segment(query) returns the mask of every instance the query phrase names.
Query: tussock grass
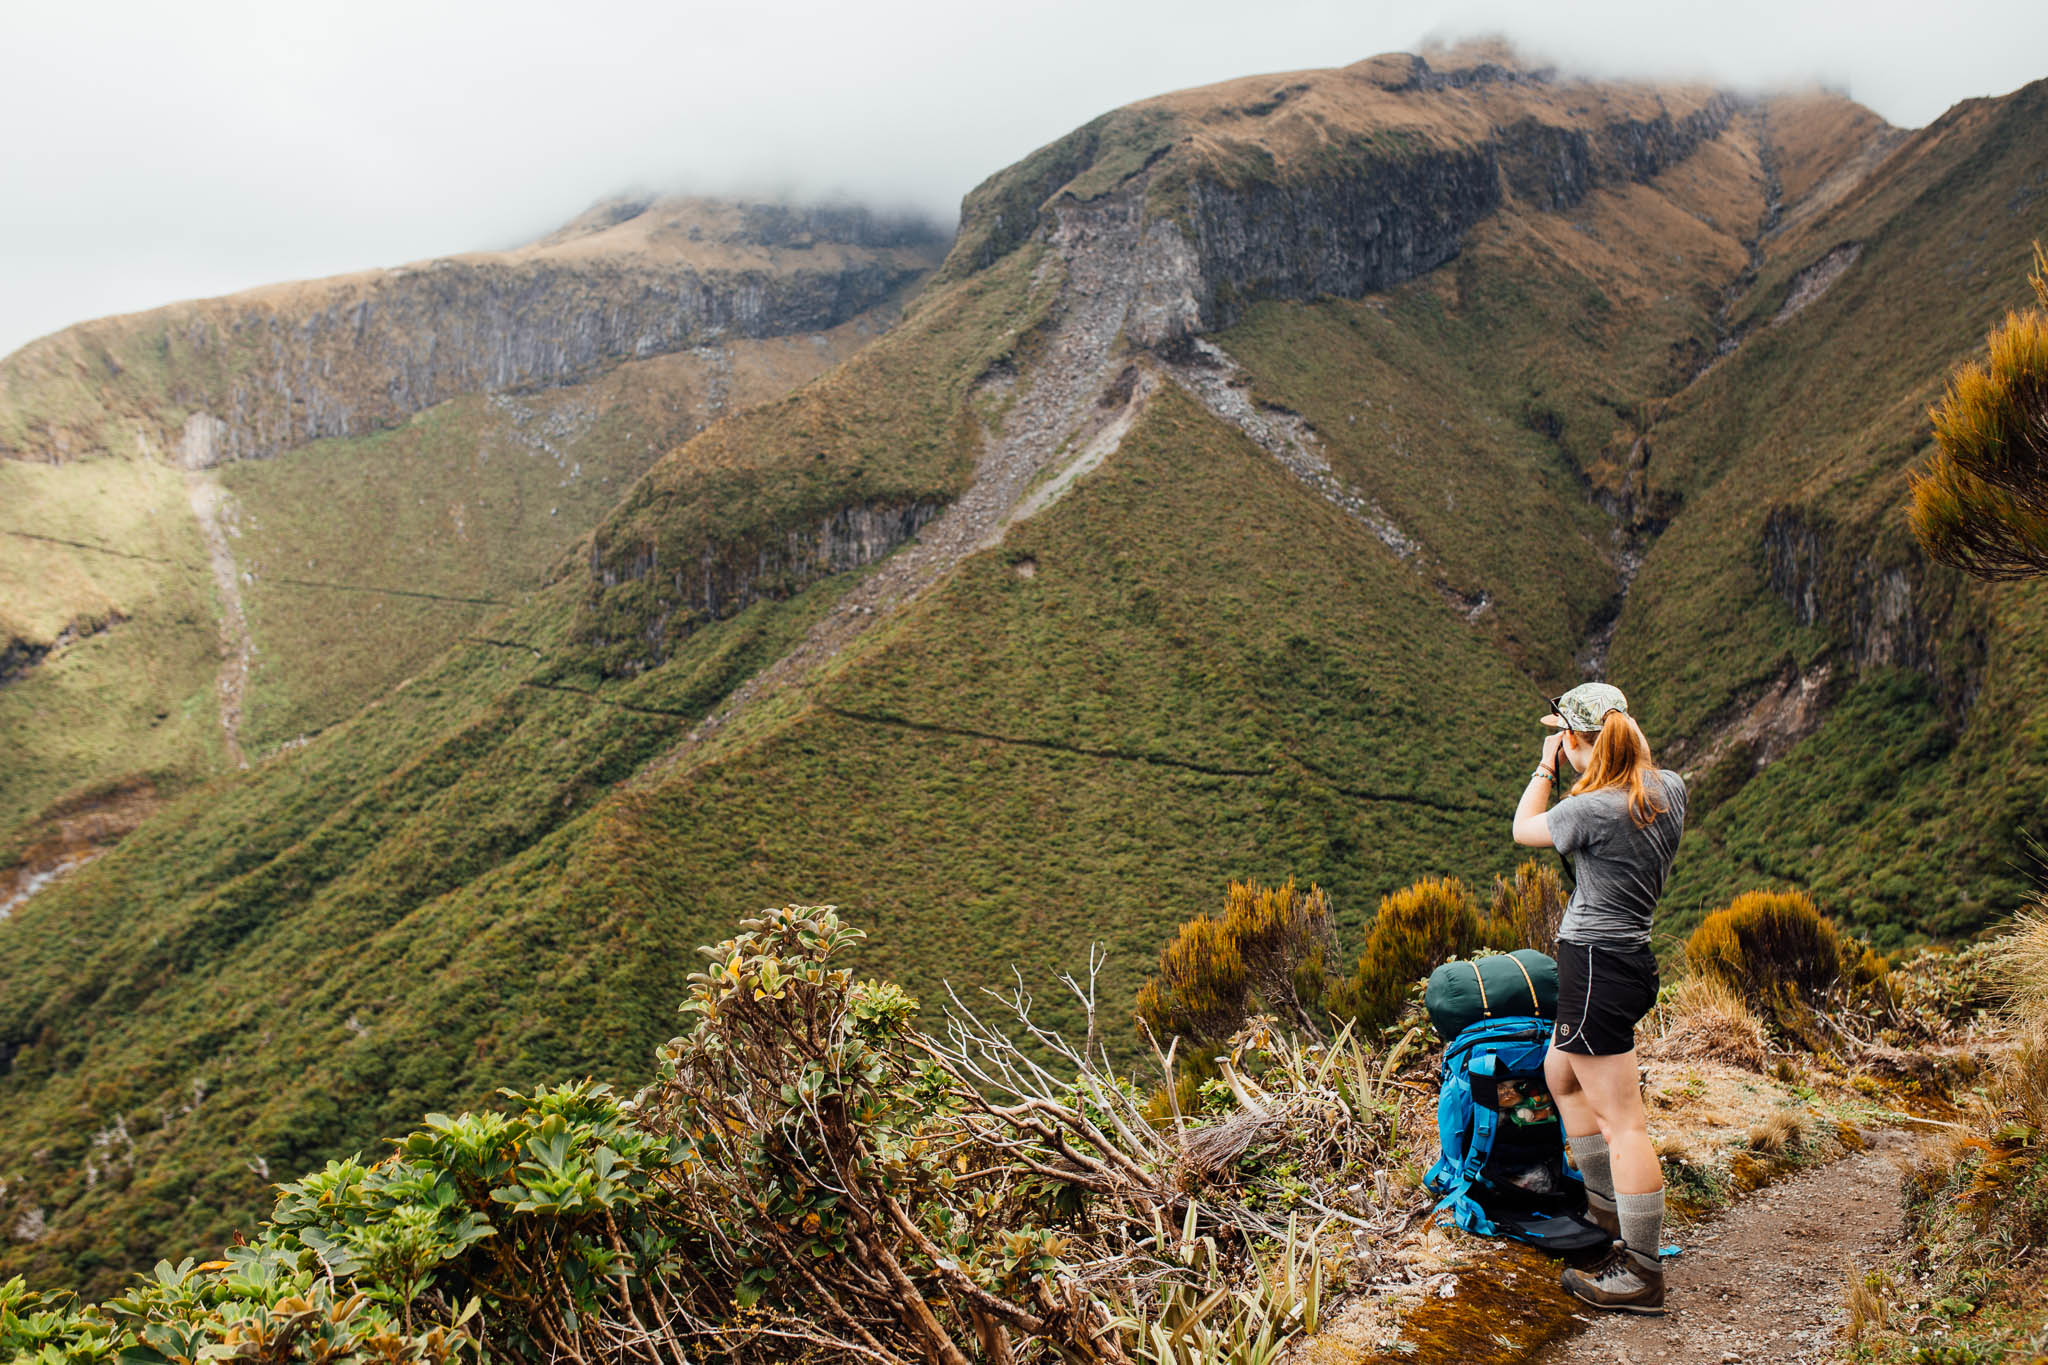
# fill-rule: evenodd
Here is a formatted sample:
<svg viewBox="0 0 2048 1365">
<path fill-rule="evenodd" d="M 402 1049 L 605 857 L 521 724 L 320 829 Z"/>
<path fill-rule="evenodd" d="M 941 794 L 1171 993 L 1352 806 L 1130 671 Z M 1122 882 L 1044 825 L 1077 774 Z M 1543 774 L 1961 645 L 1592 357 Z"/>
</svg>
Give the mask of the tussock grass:
<svg viewBox="0 0 2048 1365">
<path fill-rule="evenodd" d="M 1994 1098 L 2002 1107 L 2016 1112 L 2027 1126 L 2038 1132 L 2048 1132 L 2048 1021 L 2037 1020 L 2022 1027 L 2012 1039 L 2010 1050 L 2001 1061 L 1994 1077 Z"/>
<path fill-rule="evenodd" d="M 1880 1272 L 1866 1271 L 1852 1258 L 1846 1258 L 1844 1273 L 1844 1302 L 1847 1313 L 1845 1331 L 1852 1345 L 1860 1340 L 1874 1328 L 1883 1328 L 1887 1309 L 1881 1290 L 1884 1284 Z"/>
<path fill-rule="evenodd" d="M 1751 1150 L 1770 1155 L 1781 1155 L 1801 1145 L 1806 1135 L 1806 1124 L 1802 1116 L 1793 1110 L 1782 1109 L 1750 1128 L 1746 1141 Z"/>
<path fill-rule="evenodd" d="M 1994 950 L 1995 968 L 2011 1008 L 2025 1021 L 2038 1024 L 2048 1020 L 2048 905 L 2037 904 L 2036 908 L 2018 916 L 2011 931 L 1997 941 Z"/>
<path fill-rule="evenodd" d="M 1765 1029 L 1740 992 L 1719 976 L 1695 973 L 1682 979 L 1657 1014 L 1662 1028 L 1653 1045 L 1657 1055 L 1664 1058 L 1714 1060 L 1761 1073 L 1769 1066 L 1770 1057 Z"/>
</svg>

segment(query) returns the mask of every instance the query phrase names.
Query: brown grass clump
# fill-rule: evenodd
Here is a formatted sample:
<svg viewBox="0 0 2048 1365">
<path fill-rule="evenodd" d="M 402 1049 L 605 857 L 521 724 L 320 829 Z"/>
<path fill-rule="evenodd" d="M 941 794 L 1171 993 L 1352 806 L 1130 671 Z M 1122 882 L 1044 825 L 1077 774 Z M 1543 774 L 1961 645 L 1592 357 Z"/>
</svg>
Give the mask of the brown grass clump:
<svg viewBox="0 0 2048 1365">
<path fill-rule="evenodd" d="M 1884 1327 L 1885 1307 L 1882 1291 L 1885 1281 L 1881 1273 L 1876 1271 L 1864 1272 L 1851 1257 L 1845 1261 L 1845 1305 L 1847 1309 L 1846 1331 L 1851 1344 L 1860 1340 L 1866 1332 Z"/>
<path fill-rule="evenodd" d="M 1997 940 L 1992 949 L 1994 972 L 2012 1011 L 2025 1023 L 2048 1023 L 2048 903 L 2019 915 L 2011 932 Z"/>
<path fill-rule="evenodd" d="M 2034 910 L 2019 915 L 2011 931 L 1989 944 L 1991 973 L 2003 995 L 2007 1012 L 2017 1026 L 2010 1049 L 1997 1066 L 1993 1096 L 2000 1108 L 2017 1113 L 2025 1124 L 2037 1131 L 2048 1130 L 2048 904 L 2038 904 Z"/>
<path fill-rule="evenodd" d="M 2013 1040 L 2011 1049 L 2002 1060 L 1995 1077 L 1993 1097 L 2002 1109 L 2015 1111 L 2025 1124 L 2037 1132 L 2048 1132 L 2048 1019 L 2024 1025 Z"/>
<path fill-rule="evenodd" d="M 1720 977 L 1696 974 L 1683 979 L 1660 1011 L 1662 1029 L 1652 1048 L 1658 1057 L 1668 1059 L 1713 1060 L 1761 1073 L 1771 1064 L 1765 1029 L 1742 995 Z"/>
<path fill-rule="evenodd" d="M 1782 1108 L 1749 1129 L 1746 1142 L 1751 1150 L 1769 1155 L 1780 1155 L 1799 1146 L 1804 1140 L 1806 1133 L 1805 1121 L 1797 1112 Z"/>
<path fill-rule="evenodd" d="M 1691 1137 L 1683 1134 L 1666 1132 L 1653 1137 L 1653 1147 L 1660 1161 L 1684 1165 L 1699 1165 L 1703 1160 Z"/>
</svg>

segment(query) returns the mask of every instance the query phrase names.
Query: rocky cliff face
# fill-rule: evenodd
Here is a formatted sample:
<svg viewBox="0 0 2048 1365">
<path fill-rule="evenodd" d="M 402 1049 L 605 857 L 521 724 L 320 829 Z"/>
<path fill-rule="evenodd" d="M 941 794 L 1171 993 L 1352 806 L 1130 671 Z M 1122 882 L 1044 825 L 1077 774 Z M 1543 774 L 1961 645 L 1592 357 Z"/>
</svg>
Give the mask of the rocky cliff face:
<svg viewBox="0 0 2048 1365">
<path fill-rule="evenodd" d="M 1455 256 L 1472 226 L 1510 201 L 1542 211 L 1569 210 L 1595 187 L 1650 179 L 1688 156 L 1727 126 L 1739 104 L 1724 92 L 1559 84 L 1551 74 L 1480 60 L 1438 71 L 1421 57 L 1379 58 L 1342 71 L 1265 79 L 1263 94 L 1244 81 L 1146 103 L 1097 120 L 994 178 L 968 197 L 950 276 L 977 269 L 1038 233 L 1048 235 L 1079 205 L 1113 194 L 1141 199 L 1158 230 L 1144 234 L 1143 265 L 1155 295 L 1178 294 L 1180 305 L 1159 307 L 1131 338 L 1148 346 L 1231 324 L 1258 298 L 1355 297 L 1415 278 Z"/>
<path fill-rule="evenodd" d="M 662 565 L 655 545 L 612 546 L 602 532 L 592 537 L 588 562 L 596 606 L 580 638 L 615 676 L 631 676 L 666 659 L 676 643 L 705 624 L 734 615 L 758 601 L 782 601 L 822 578 L 851 571 L 873 563 L 914 537 L 943 507 L 938 501 L 870 502 L 844 506 L 812 522 L 789 528 L 775 540 L 706 544 L 694 559 L 681 565 Z"/>
<path fill-rule="evenodd" d="M 1684 158 L 1727 125 L 1737 106 L 1732 98 L 1719 95 L 1679 118 L 1664 110 L 1646 118 L 1622 115 L 1591 128 L 1554 124 L 1532 114 L 1495 130 L 1473 146 L 1449 146 L 1413 155 L 1387 151 L 1371 134 L 1330 155 L 1328 170 L 1312 179 L 1234 182 L 1197 175 L 1189 191 L 1194 274 L 1185 285 L 1198 304 L 1201 329 L 1227 327 L 1257 298 L 1357 297 L 1414 278 L 1453 258 L 1473 225 L 1500 208 L 1507 197 L 1546 211 L 1564 211 L 1598 186 L 1647 180 Z"/>
<path fill-rule="evenodd" d="M 97 456 L 163 455 L 190 469 L 269 456 L 313 440 L 372 431 L 465 392 L 534 389 L 585 380 L 613 364 L 720 342 L 826 330 L 882 303 L 934 267 L 945 238 L 927 225 L 880 219 L 860 210 L 658 202 L 603 205 L 533 247 L 276 288 L 82 325 L 30 345 L 0 364 L 0 454 L 45 462 Z"/>
<path fill-rule="evenodd" d="M 1857 670 L 1897 667 L 1922 674 L 1932 682 L 1945 707 L 1960 719 L 1981 690 L 1984 647 L 1982 632 L 1953 622 L 1957 586 L 1952 576 L 1913 551 L 1890 557 L 1872 551 L 1868 535 L 1849 534 L 1802 507 L 1780 506 L 1767 514 L 1760 545 L 1768 587 L 1786 602 L 1798 624 L 1828 631 Z"/>
</svg>

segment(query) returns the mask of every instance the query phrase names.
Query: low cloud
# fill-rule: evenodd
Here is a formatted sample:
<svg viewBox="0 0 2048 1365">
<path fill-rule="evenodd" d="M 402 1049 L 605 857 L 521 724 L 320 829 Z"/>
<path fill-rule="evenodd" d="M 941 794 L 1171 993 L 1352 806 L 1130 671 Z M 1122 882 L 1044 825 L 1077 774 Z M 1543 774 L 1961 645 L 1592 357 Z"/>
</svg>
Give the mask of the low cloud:
<svg viewBox="0 0 2048 1365">
<path fill-rule="evenodd" d="M 1958 98 L 2001 92 L 2047 72 L 2048 8 L 2034 4 L 1864 5 L 1845 23 L 1839 5 L 1725 4 L 1667 15 L 1636 3 L 1406 5 L 1286 0 L 1253 12 L 1234 0 L 1149 0 L 977 7 L 880 1 L 857 7 L 803 0 L 767 9 L 618 0 L 568 9 L 531 0 L 422 6 L 403 0 L 274 5 L 242 0 L 195 0 L 176 6 L 8 6 L 0 38 L 16 57 L 0 101 L 9 136 L 0 157 L 10 203 L 0 223 L 0 352 L 79 319 L 251 286 L 529 240 L 625 186 L 798 199 L 850 198 L 951 223 L 961 195 L 984 177 L 1097 113 L 1152 94 L 1250 73 L 1339 65 L 1383 51 L 1418 48 L 1425 36 L 1493 31 L 1572 66 L 1607 75 L 1700 76 L 1750 88 L 1827 81 L 1901 124 L 1925 123 Z"/>
</svg>

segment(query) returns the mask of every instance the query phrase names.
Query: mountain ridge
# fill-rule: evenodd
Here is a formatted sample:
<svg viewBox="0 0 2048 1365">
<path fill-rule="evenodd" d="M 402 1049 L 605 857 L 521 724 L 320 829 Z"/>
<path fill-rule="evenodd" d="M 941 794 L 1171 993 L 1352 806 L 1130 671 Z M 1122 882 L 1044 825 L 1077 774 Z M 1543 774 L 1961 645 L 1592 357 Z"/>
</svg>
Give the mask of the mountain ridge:
<svg viewBox="0 0 2048 1365">
<path fill-rule="evenodd" d="M 807 383 L 669 444 L 509 606 L 310 739 L 175 797 L 119 847 L 28 901 L 0 931 L 0 1101 L 22 1117 L 0 1140 L 0 1228 L 37 1208 L 38 1237 L 0 1248 L 0 1268 L 110 1285 L 127 1266 L 218 1239 L 266 1196 L 257 1169 L 298 1169 L 514 1079 L 635 1075 L 671 1023 L 694 945 L 765 903 L 833 900 L 874 931 L 860 966 L 926 996 L 1045 980 L 1100 942 L 1103 1035 L 1110 1040 L 1161 944 L 1233 876 L 1320 883 L 1352 942 L 1379 896 L 1424 875 L 1511 872 L 1505 821 L 1535 748 L 1537 709 L 1599 637 L 1663 757 L 1693 769 L 1694 817 L 1660 924 L 1660 946 L 1735 889 L 1804 885 L 1847 924 L 1892 944 L 1975 931 L 2022 891 L 2002 867 L 2048 791 L 2026 716 L 2048 679 L 2037 587 L 1978 588 L 1927 568 L 1908 572 L 1908 600 L 1943 659 L 1983 635 L 1983 689 L 1951 714 L 1934 679 L 1857 644 L 1879 633 L 1834 606 L 1912 559 L 1891 512 L 1914 456 L 1918 405 L 2020 284 L 1997 271 L 2039 221 L 2022 190 L 2048 181 L 2042 83 L 1902 138 L 1837 100 L 1738 105 L 1680 161 L 1595 184 L 1562 209 L 1549 179 L 1495 164 L 1501 206 L 1464 227 L 1444 263 L 1356 297 L 1245 288 L 1229 327 L 1144 343 L 1202 320 L 1197 253 L 1159 289 L 1145 246 L 1179 234 L 1175 142 L 1153 110 L 1109 115 L 971 193 L 979 218 L 890 330 Z M 1559 95 L 1536 79 L 1426 80 L 1398 57 L 1374 99 L 1446 98 L 1460 127 L 1482 97 L 1526 112 Z M 1259 78 L 1221 96 L 1223 128 L 1314 107 Z M 1379 163 L 1337 159 L 1310 203 L 1329 214 Z M 1864 246 L 1824 281 L 1811 271 L 1846 240 Z M 119 1116 L 124 1141 L 113 1161 L 93 1141 Z M 1048 998 L 1048 1023 L 1087 1026 Z"/>
<path fill-rule="evenodd" d="M 727 412 L 787 392 L 867 342 L 937 262 L 943 233 L 847 205 L 815 209 L 673 197 L 599 206 L 533 245 L 231 295 L 73 327 L 0 360 L 0 457 L 0 728 L 18 759 L 0 774 L 0 849 L 44 845 L 68 808 L 138 782 L 165 793 L 327 725 L 425 663 L 456 633 L 534 582 L 655 456 Z M 41 875 L 30 859 L 13 869 L 16 882 Z"/>
</svg>

